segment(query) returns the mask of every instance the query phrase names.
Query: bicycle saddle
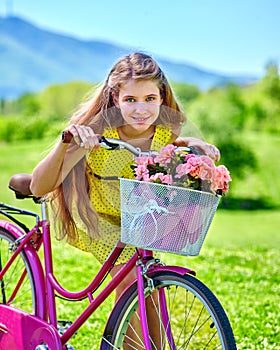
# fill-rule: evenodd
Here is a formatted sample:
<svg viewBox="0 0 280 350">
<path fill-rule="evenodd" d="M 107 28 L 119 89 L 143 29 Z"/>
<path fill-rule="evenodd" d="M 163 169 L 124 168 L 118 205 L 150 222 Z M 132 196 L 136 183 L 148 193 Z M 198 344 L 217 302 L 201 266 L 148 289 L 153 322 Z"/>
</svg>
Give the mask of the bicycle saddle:
<svg viewBox="0 0 280 350">
<path fill-rule="evenodd" d="M 27 198 L 33 195 L 30 189 L 30 182 L 31 184 L 32 175 L 30 174 L 14 174 L 10 179 L 9 184 L 9 188 L 15 192 L 16 198 L 21 199 Z"/>
</svg>

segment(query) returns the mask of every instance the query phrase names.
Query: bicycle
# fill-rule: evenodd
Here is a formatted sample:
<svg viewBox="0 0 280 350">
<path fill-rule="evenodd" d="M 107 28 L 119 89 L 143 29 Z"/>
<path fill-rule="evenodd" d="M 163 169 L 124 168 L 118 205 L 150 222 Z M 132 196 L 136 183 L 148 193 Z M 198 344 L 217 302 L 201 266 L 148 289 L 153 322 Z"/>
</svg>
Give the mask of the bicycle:
<svg viewBox="0 0 280 350">
<path fill-rule="evenodd" d="M 121 220 L 128 221 L 122 230 L 127 232 L 116 245 L 103 265 L 85 289 L 77 292 L 71 292 L 63 288 L 54 275 L 50 228 L 47 212 L 47 202 L 45 198 L 35 198 L 30 191 L 31 174 L 16 174 L 11 179 L 9 185 L 18 199 L 32 198 L 37 203 L 41 205 L 41 215 L 4 204 L 0 204 L 0 213 L 8 219 L 0 220 L 0 275 L 1 287 L 0 320 L 0 349 L 51 350 L 74 349 L 69 343 L 71 338 L 86 321 L 111 294 L 127 274 L 136 266 L 137 278 L 127 288 L 116 302 L 107 321 L 100 343 L 100 350 L 119 349 L 218 349 L 235 350 L 236 346 L 232 329 L 225 311 L 215 295 L 200 281 L 195 276 L 195 272 L 183 266 L 166 266 L 161 260 L 154 257 L 153 250 L 169 251 L 172 243 L 158 237 L 158 233 L 165 228 L 160 224 L 159 215 L 165 218 L 164 225 L 170 225 L 167 210 L 162 203 L 157 203 L 154 197 L 148 201 L 149 206 L 142 205 L 143 210 L 135 214 L 140 203 L 150 190 L 142 187 L 146 185 L 133 180 L 121 179 L 121 189 L 126 193 L 122 202 L 124 214 Z M 71 300 L 88 299 L 88 304 L 78 317 L 70 324 L 58 325 L 55 295 Z M 99 286 L 112 268 L 127 243 L 135 246 L 135 253 L 111 280 L 106 285 L 102 291 L 98 291 Z M 110 150 L 125 149 L 137 156 L 145 153 L 123 141 L 101 138 L 100 145 Z M 152 242 L 142 238 L 135 243 L 131 234 L 140 231 L 142 221 L 156 237 Z M 189 247 L 197 246 L 194 252 L 177 245 L 173 252 L 184 255 L 197 255 L 203 242 L 195 237 L 189 243 Z M 30 229 L 16 215 L 31 216 L 36 220 L 34 227 Z M 154 323 L 148 322 L 147 316 L 152 310 L 157 319 Z M 133 328 L 136 318 L 141 326 Z M 40 258 L 38 254 L 43 249 L 44 258 Z M 217 207 L 218 200 L 215 195 L 210 195 L 214 198 Z M 155 343 L 154 332 L 159 340 Z M 129 336 L 132 329 L 134 336 Z M 132 205 L 133 209 L 128 212 Z"/>
</svg>

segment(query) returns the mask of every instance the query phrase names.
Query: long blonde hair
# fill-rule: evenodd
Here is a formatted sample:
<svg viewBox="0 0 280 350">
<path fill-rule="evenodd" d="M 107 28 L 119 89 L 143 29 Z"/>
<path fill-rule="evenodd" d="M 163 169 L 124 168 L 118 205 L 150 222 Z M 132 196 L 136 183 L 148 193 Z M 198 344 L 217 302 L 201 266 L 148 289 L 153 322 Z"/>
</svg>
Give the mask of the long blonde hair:
<svg viewBox="0 0 280 350">
<path fill-rule="evenodd" d="M 179 133 L 182 125 L 185 120 L 185 115 L 176 100 L 173 92 L 164 73 L 154 59 L 146 54 L 137 52 L 122 57 L 113 67 L 109 73 L 106 81 L 102 84 L 97 92 L 79 106 L 78 110 L 73 114 L 70 120 L 70 124 L 90 125 L 96 133 L 102 134 L 105 128 L 113 128 L 123 125 L 123 120 L 120 111 L 114 107 L 113 95 L 118 96 L 119 90 L 121 85 L 132 79 L 137 80 L 151 80 L 157 83 L 163 102 L 156 123 L 171 129 L 176 136 Z M 67 236 L 68 241 L 73 242 L 77 236 L 77 229 L 73 215 L 72 209 L 74 205 L 81 220 L 83 222 L 90 239 L 98 238 L 98 218 L 96 213 L 90 202 L 89 193 L 89 182 L 85 171 L 87 166 L 85 157 L 72 169 L 60 187 L 51 194 L 53 210 L 55 216 L 54 221 L 57 227 L 57 233 L 58 239 L 62 239 Z"/>
</svg>

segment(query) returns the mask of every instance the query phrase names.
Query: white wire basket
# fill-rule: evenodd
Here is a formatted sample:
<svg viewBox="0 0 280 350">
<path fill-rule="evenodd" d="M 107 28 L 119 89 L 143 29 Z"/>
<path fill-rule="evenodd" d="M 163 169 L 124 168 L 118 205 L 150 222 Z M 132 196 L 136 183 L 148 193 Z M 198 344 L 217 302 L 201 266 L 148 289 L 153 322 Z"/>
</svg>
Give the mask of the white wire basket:
<svg viewBox="0 0 280 350">
<path fill-rule="evenodd" d="M 200 251 L 219 203 L 220 196 L 210 193 L 179 187 L 171 186 L 120 178 L 120 185 L 121 215 L 121 241 L 127 244 L 146 249 L 171 253 L 188 256 L 194 256 L 198 255 Z"/>
</svg>

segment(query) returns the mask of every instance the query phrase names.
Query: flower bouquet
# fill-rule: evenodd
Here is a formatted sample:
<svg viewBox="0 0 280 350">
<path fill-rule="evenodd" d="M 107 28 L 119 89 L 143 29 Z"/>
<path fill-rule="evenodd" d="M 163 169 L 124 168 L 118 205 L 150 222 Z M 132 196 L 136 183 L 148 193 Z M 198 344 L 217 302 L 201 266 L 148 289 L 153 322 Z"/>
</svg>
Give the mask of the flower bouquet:
<svg viewBox="0 0 280 350">
<path fill-rule="evenodd" d="M 179 148 L 171 144 L 163 147 L 158 155 L 154 157 L 150 156 L 144 156 L 136 158 L 133 167 L 136 176 L 136 180 L 178 186 L 178 187 L 191 188 L 195 190 L 205 191 L 219 194 L 223 194 L 227 192 L 229 188 L 228 184 L 231 180 L 231 179 L 228 169 L 223 165 L 216 166 L 210 157 L 203 155 L 199 156 Z"/>
<path fill-rule="evenodd" d="M 148 249 L 175 253 L 182 255 L 198 255 L 218 205 L 220 196 L 228 191 L 231 179 L 228 169 L 223 165 L 216 166 L 211 158 L 203 155 L 199 156 L 173 145 L 167 145 L 155 156 L 145 156 L 137 157 L 132 167 L 135 174 L 135 180 L 121 179 L 122 238 L 123 242 Z"/>
</svg>

